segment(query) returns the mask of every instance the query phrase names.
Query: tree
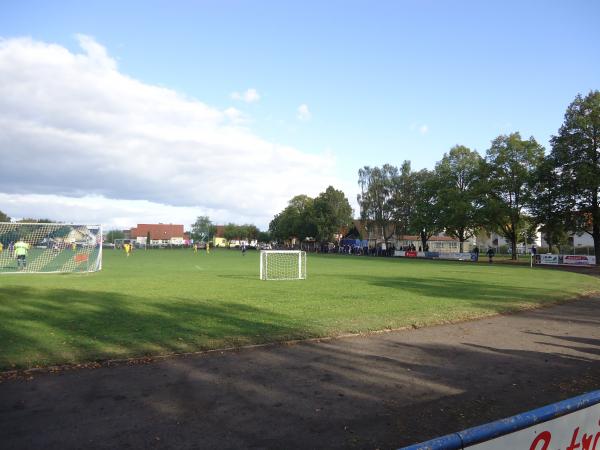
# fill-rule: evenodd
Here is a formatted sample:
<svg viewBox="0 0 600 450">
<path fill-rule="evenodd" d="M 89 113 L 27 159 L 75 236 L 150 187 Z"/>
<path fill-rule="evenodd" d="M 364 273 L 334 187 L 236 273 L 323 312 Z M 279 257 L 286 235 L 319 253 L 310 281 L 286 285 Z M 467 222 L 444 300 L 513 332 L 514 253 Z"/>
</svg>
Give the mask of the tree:
<svg viewBox="0 0 600 450">
<path fill-rule="evenodd" d="M 328 242 L 333 240 L 333 235 L 343 227 L 349 226 L 352 222 L 353 211 L 345 194 L 341 191 L 330 186 L 313 201 L 313 216 L 317 230 L 315 238 L 320 242 Z"/>
<path fill-rule="evenodd" d="M 303 240 L 307 237 L 315 237 L 317 233 L 317 228 L 314 219 L 314 211 L 313 206 L 314 200 L 306 195 L 297 195 L 290 200 L 287 207 L 280 213 L 276 215 L 269 225 L 269 230 L 275 239 L 284 240 L 294 237 Z"/>
<path fill-rule="evenodd" d="M 358 170 L 359 178 L 358 183 L 362 192 L 357 195 L 357 200 L 360 207 L 360 216 L 367 229 L 372 232 L 380 233 L 387 246 L 388 241 L 396 232 L 397 217 L 395 187 L 398 177 L 398 169 L 392 165 L 386 164 L 380 168 L 366 166 Z"/>
<path fill-rule="evenodd" d="M 559 130 L 558 135 L 551 138 L 552 149 L 551 153 L 559 182 L 560 194 L 563 201 L 561 208 L 567 219 L 570 231 L 586 232 L 592 236 L 594 243 L 594 251 L 596 258 L 596 264 L 600 265 L 600 91 L 596 90 L 591 92 L 584 98 L 579 94 L 567 109 L 563 124 Z"/>
<path fill-rule="evenodd" d="M 240 239 L 240 230 L 238 226 L 233 223 L 229 223 L 224 226 L 223 235 L 224 238 L 229 241 L 236 239 Z"/>
<path fill-rule="evenodd" d="M 115 239 L 123 239 L 124 235 L 123 231 L 119 230 L 111 230 L 107 232 L 106 241 L 110 243 L 114 243 Z"/>
<path fill-rule="evenodd" d="M 442 230 L 441 221 L 441 209 L 439 199 L 439 181 L 435 173 L 425 169 L 411 174 L 413 189 L 412 200 L 414 204 L 410 219 L 410 230 L 415 233 L 420 237 L 422 248 L 425 249 L 428 241 L 431 237 Z"/>
<path fill-rule="evenodd" d="M 252 224 L 245 224 L 237 226 L 238 229 L 237 233 L 239 238 L 247 240 L 252 240 L 257 239 L 259 232 L 258 228 Z"/>
<path fill-rule="evenodd" d="M 195 222 L 191 226 L 191 237 L 194 241 L 207 242 L 214 233 L 212 222 L 208 216 L 198 216 Z"/>
<path fill-rule="evenodd" d="M 490 226 L 499 231 L 505 238 L 511 242 L 512 256 L 513 261 L 517 259 L 517 242 L 519 238 L 520 229 L 523 225 L 522 214 L 525 207 L 532 203 L 534 176 L 544 157 L 544 149 L 531 137 L 527 140 L 522 140 L 519 133 L 513 133 L 509 135 L 502 135 L 493 140 L 490 148 L 487 152 L 479 185 L 482 195 L 482 203 L 484 207 L 485 217 Z"/>
<path fill-rule="evenodd" d="M 563 204 L 564 196 L 561 195 L 559 179 L 556 169 L 557 165 L 552 155 L 544 158 L 535 175 L 533 189 L 534 194 L 529 209 L 532 215 L 532 219 L 539 227 L 539 229 L 548 245 L 549 252 L 552 252 L 554 246 L 559 246 L 567 242 L 567 232 L 565 222 L 565 213 L 567 205 Z"/>
<path fill-rule="evenodd" d="M 267 243 L 271 241 L 271 236 L 269 232 L 267 231 L 261 231 L 258 233 L 257 240 L 260 242 Z"/>
<path fill-rule="evenodd" d="M 35 219 L 33 218 L 23 218 L 15 222 L 20 223 L 54 223 L 54 221 L 46 218 Z"/>
<path fill-rule="evenodd" d="M 416 196 L 416 178 L 412 171 L 410 161 L 405 160 L 396 175 L 392 180 L 392 215 L 393 227 L 396 234 L 406 234 L 414 232 L 412 221 L 414 217 Z"/>
<path fill-rule="evenodd" d="M 481 219 L 477 203 L 477 185 L 481 171 L 482 159 L 478 153 L 464 146 L 457 145 L 444 155 L 441 161 L 437 163 L 435 170 L 437 180 L 439 184 L 439 196 L 440 220 L 446 234 L 459 240 L 460 246 L 460 252 L 464 252 L 464 242 L 476 234 L 481 224 Z"/>
<path fill-rule="evenodd" d="M 0 222 L 10 222 L 11 220 L 11 219 L 8 215 L 1 211 L 0 212 Z"/>
</svg>

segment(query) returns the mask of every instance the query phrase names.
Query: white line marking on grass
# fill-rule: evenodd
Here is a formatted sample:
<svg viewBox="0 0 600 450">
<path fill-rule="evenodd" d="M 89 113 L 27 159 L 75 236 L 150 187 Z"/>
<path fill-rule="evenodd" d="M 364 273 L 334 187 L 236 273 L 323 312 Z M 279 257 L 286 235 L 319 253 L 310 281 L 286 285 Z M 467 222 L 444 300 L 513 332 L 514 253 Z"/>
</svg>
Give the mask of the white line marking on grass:
<svg viewBox="0 0 600 450">
<path fill-rule="evenodd" d="M 196 264 L 195 268 L 201 271 L 204 270 L 203 268 L 197 265 Z"/>
</svg>

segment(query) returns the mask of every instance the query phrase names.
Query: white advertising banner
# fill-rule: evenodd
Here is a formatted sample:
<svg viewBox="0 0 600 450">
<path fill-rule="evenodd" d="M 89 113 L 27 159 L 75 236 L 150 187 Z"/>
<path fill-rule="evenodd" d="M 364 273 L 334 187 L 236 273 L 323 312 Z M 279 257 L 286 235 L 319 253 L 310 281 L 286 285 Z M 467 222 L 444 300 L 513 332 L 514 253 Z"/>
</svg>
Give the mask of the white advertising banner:
<svg viewBox="0 0 600 450">
<path fill-rule="evenodd" d="M 553 265 L 596 265 L 596 260 L 595 256 L 581 255 L 566 255 L 544 254 L 539 255 L 539 260 L 540 264 Z"/>
<path fill-rule="evenodd" d="M 456 260 L 465 260 L 469 261 L 473 258 L 471 253 L 461 253 L 457 252 L 445 253 L 440 252 L 438 257 L 439 259 Z"/>
<path fill-rule="evenodd" d="M 595 256 L 577 255 L 563 255 L 563 264 L 574 265 L 593 265 L 597 262 Z"/>
<path fill-rule="evenodd" d="M 470 446 L 465 447 L 465 449 L 474 450 L 552 450 L 560 449 L 567 450 L 600 450 L 600 403 L 591 406 L 549 421 L 543 422 L 510 434 L 506 435 Z"/>
<path fill-rule="evenodd" d="M 558 265 L 559 261 L 559 255 L 551 254 L 541 254 L 540 257 L 540 263 L 543 264 Z"/>
</svg>

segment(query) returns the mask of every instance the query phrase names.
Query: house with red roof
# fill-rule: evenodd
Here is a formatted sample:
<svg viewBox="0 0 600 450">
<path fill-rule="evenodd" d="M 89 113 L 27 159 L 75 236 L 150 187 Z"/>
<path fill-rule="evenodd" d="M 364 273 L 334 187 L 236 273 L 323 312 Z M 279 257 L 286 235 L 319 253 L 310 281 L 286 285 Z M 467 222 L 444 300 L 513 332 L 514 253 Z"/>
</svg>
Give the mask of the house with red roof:
<svg viewBox="0 0 600 450">
<path fill-rule="evenodd" d="M 146 245 L 149 238 L 151 246 L 181 246 L 185 244 L 187 235 L 184 231 L 184 226 L 180 224 L 139 224 L 135 227 L 131 229 L 131 239 L 135 239 L 136 242 L 141 245 Z"/>
</svg>

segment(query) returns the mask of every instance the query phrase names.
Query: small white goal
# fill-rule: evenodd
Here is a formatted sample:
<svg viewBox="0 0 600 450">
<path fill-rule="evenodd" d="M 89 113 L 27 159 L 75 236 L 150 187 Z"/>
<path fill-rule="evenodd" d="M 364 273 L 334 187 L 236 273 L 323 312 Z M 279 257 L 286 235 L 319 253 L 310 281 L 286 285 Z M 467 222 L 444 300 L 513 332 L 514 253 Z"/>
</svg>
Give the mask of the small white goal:
<svg viewBox="0 0 600 450">
<path fill-rule="evenodd" d="M 260 252 L 260 280 L 291 280 L 306 279 L 306 252 L 302 251 L 286 250 L 264 250 Z"/>
</svg>

